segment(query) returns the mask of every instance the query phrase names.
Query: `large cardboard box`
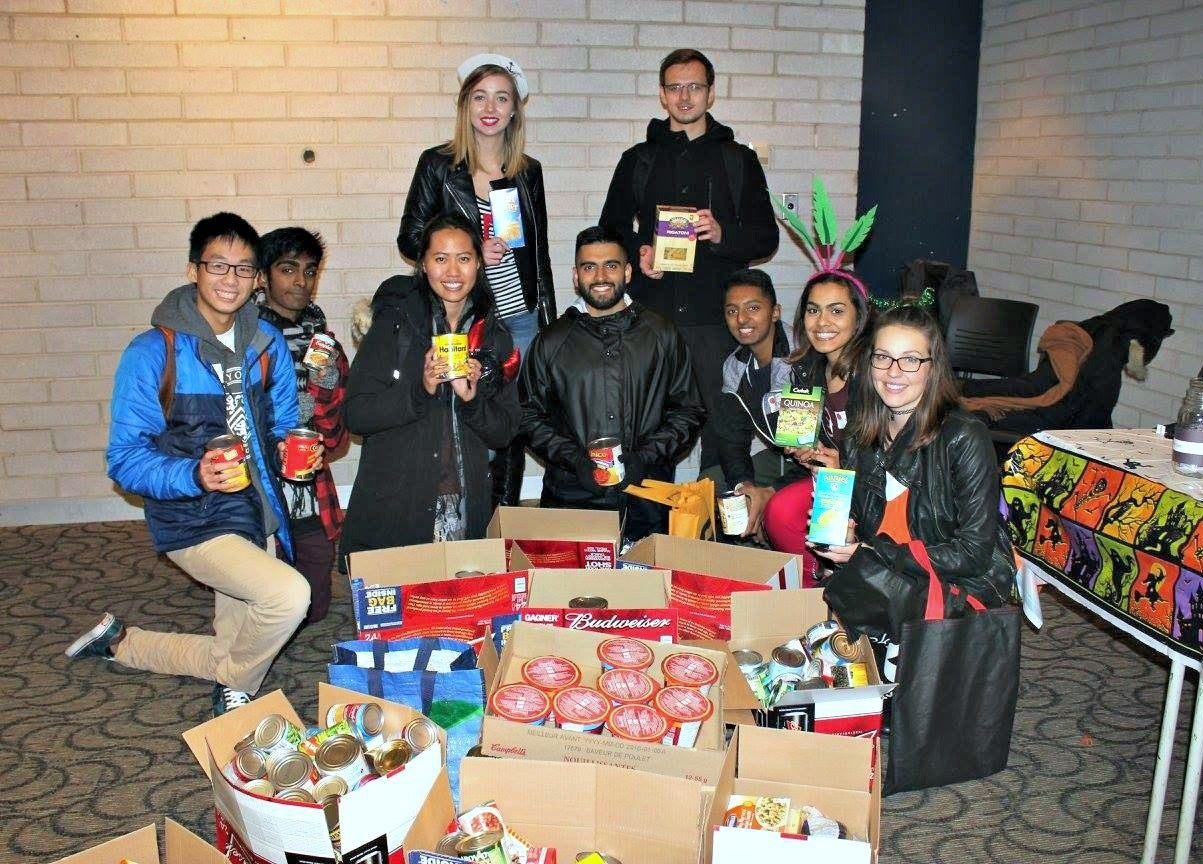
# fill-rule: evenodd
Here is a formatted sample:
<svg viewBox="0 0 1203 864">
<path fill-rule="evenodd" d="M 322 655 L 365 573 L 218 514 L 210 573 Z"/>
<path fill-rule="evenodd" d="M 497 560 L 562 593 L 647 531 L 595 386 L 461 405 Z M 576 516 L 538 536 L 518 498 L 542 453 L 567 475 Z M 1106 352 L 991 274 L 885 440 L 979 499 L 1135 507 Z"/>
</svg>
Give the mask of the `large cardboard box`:
<svg viewBox="0 0 1203 864">
<path fill-rule="evenodd" d="M 801 565 L 797 557 L 790 554 L 665 535 L 652 535 L 635 544 L 620 558 L 619 568 L 654 567 L 671 571 L 670 605 L 679 611 L 681 637 L 703 639 L 730 639 L 731 596 L 736 593 L 800 587 Z"/>
<path fill-rule="evenodd" d="M 151 825 L 54 862 L 54 864 L 114 864 L 125 859 L 136 864 L 228 864 L 227 858 L 205 841 L 168 817 L 165 821 L 163 854 L 160 855 L 155 825 Z"/>
<path fill-rule="evenodd" d="M 728 800 L 733 783 L 734 755 L 730 750 L 720 754 L 719 768 L 712 782 L 603 765 L 507 759 L 466 758 L 461 767 L 462 798 L 466 806 L 494 800 L 510 827 L 533 845 L 556 847 L 559 862 L 572 862 L 581 851 L 602 851 L 627 864 L 703 864 L 708 861 L 711 833 L 722 813 L 717 805 Z"/>
<path fill-rule="evenodd" d="M 614 568 L 621 534 L 618 512 L 610 511 L 499 506 L 486 529 L 486 537 L 504 540 L 507 555 L 513 555 L 515 546 L 523 553 L 522 557 L 512 557 L 509 569 L 521 569 L 530 567 L 551 568 Z"/>
<path fill-rule="evenodd" d="M 678 612 L 669 608 L 669 574 L 664 570 L 538 569 L 533 571 L 527 605 L 520 614 L 523 621 L 552 623 L 570 629 L 629 636 L 656 641 L 676 642 L 678 635 Z M 585 595 L 601 596 L 608 602 L 605 609 L 568 608 L 571 601 Z M 558 621 L 552 622 L 550 613 L 557 613 Z"/>
<path fill-rule="evenodd" d="M 183 737 L 212 784 L 215 796 L 218 845 L 223 849 L 236 848 L 245 860 L 278 864 L 319 864 L 336 861 L 325 814 L 319 805 L 285 802 L 260 797 L 234 786 L 221 772 L 234 753 L 234 745 L 266 716 L 279 713 L 303 729 L 305 725 L 281 691 L 274 691 L 240 708 L 186 731 Z M 434 848 L 455 813 L 443 760 L 446 749 L 445 735 L 440 731 L 440 746 L 421 752 L 398 773 L 378 779 L 340 798 L 337 810 L 342 861 L 402 864 L 404 848 Z M 332 704 L 374 702 L 384 710 L 386 736 L 395 736 L 419 713 L 407 707 L 321 682 L 318 686 L 319 715 L 323 718 Z"/>
<path fill-rule="evenodd" d="M 778 704 L 799 709 L 790 711 L 791 729 L 795 721 L 802 730 L 839 735 L 876 737 L 880 734 L 883 697 L 895 686 L 881 682 L 872 649 L 866 636 L 858 642 L 861 662 L 866 664 L 869 682 L 867 686 L 840 689 L 804 690 L 786 694 Z M 771 594 L 739 593 L 732 596 L 732 632 L 729 644 L 732 650 L 749 649 L 757 651 L 767 660 L 774 649 L 790 639 L 802 637 L 811 626 L 830 618 L 821 588 L 778 591 Z M 757 717 L 752 712 L 728 711 L 726 720 L 733 723 L 777 725 L 786 721 L 773 709 Z"/>
<path fill-rule="evenodd" d="M 745 864 L 752 861 L 777 860 L 811 864 L 869 864 L 876 856 L 880 833 L 880 785 L 874 779 L 879 757 L 878 741 L 751 727 L 739 727 L 731 745 L 737 754 L 733 794 L 742 795 L 790 797 L 792 808 L 802 804 L 813 806 L 845 827 L 849 839 L 810 838 L 804 841 L 757 830 L 721 826 L 715 829 L 713 864 Z"/>
</svg>

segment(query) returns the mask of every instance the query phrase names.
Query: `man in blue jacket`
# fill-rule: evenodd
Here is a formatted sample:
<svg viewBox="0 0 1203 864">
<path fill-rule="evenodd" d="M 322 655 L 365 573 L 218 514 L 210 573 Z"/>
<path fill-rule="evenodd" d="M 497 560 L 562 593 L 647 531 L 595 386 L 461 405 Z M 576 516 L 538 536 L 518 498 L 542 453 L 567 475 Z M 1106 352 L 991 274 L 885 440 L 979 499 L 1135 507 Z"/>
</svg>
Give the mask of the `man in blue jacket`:
<svg viewBox="0 0 1203 864">
<path fill-rule="evenodd" d="M 153 546 L 197 581 L 214 589 L 215 609 L 212 635 L 165 633 L 127 627 L 109 612 L 65 651 L 69 657 L 101 656 L 129 667 L 214 681 L 214 711 L 217 715 L 245 703 L 259 687 L 273 659 L 303 619 L 309 602 L 309 586 L 300 574 L 265 550 L 266 537 L 274 532 L 291 558 L 291 543 L 277 476 L 283 436 L 298 423 L 298 406 L 291 357 L 279 330 L 259 320 L 257 307 L 247 302 L 256 283 L 258 234 L 244 219 L 232 213 L 219 213 L 199 221 L 191 232 L 188 283 L 170 292 L 152 314 L 152 328 L 135 337 L 122 356 L 115 376 L 107 459 L 109 476 L 124 490 L 142 497 Z M 224 460 L 208 443 L 222 435 L 236 435 L 246 452 L 246 465 Z"/>
</svg>

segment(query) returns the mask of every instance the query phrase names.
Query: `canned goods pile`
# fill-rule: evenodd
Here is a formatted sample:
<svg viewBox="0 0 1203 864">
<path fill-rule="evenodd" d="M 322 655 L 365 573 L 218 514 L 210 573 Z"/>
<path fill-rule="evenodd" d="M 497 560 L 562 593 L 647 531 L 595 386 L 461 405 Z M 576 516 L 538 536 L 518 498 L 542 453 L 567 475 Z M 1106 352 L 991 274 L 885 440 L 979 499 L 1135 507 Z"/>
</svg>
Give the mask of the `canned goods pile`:
<svg viewBox="0 0 1203 864">
<path fill-rule="evenodd" d="M 668 655 L 660 664 L 658 674 L 652 670 L 655 658 L 651 648 L 641 641 L 618 636 L 598 644 L 597 655 L 601 671 L 590 686 L 582 683 L 582 669 L 570 659 L 552 655 L 532 658 L 521 665 L 521 680 L 497 688 L 489 697 L 489 709 L 495 715 L 511 721 L 533 725 L 549 725 L 570 731 L 606 735 L 632 741 L 693 747 L 702 724 L 714 715 L 715 707 L 707 695 L 711 686 L 718 681 L 719 669 L 708 657 L 684 651 Z"/>
<path fill-rule="evenodd" d="M 838 839 L 847 839 L 847 831 L 839 822 L 823 815 L 817 808 L 806 805 L 794 806 L 790 797 L 731 795 L 723 822 L 727 826 Z"/>
<path fill-rule="evenodd" d="M 492 800 L 468 809 L 457 815 L 454 828 L 441 839 L 435 851 L 452 859 L 482 862 L 493 864 L 556 864 L 555 848 L 533 846 L 507 826 L 503 816 Z"/>
<path fill-rule="evenodd" d="M 266 716 L 235 747 L 235 754 L 222 771 L 234 784 L 254 794 L 293 802 L 322 803 L 341 796 L 401 767 L 417 753 L 438 742 L 437 728 L 426 718 L 417 718 L 406 726 L 400 737 L 386 741 L 383 731 L 384 720 L 382 708 L 373 702 L 331 705 L 326 717 L 327 727 L 311 727 L 303 731 L 280 714 Z"/>
<path fill-rule="evenodd" d="M 798 690 L 854 687 L 868 684 L 868 668 L 861 660 L 858 648 L 835 620 L 828 620 L 811 627 L 802 637 L 791 640 L 773 649 L 767 662 L 759 651 L 744 649 L 736 650 L 732 653 L 750 687 L 765 709 L 773 708 L 785 694 Z"/>
</svg>

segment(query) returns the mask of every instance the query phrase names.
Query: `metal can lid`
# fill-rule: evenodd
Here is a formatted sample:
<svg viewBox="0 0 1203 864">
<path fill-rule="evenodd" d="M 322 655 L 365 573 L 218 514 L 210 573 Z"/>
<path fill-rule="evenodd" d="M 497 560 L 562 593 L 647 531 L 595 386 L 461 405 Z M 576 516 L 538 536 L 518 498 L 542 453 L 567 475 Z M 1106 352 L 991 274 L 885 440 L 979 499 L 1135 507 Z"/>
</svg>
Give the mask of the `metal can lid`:
<svg viewBox="0 0 1203 864">
<path fill-rule="evenodd" d="M 242 786 L 243 790 L 249 792 L 266 797 L 273 797 L 275 793 L 275 788 L 267 779 L 255 779 L 247 782 Z"/>
<path fill-rule="evenodd" d="M 267 779 L 278 789 L 295 786 L 304 783 L 310 775 L 312 764 L 308 756 L 298 751 L 278 751 L 269 757 L 267 763 Z"/>
<path fill-rule="evenodd" d="M 314 754 L 314 762 L 319 770 L 334 771 L 352 764 L 362 754 L 362 743 L 354 736 L 343 734 L 333 736 L 322 743 Z"/>
<path fill-rule="evenodd" d="M 430 720 L 424 717 L 417 717 L 409 722 L 403 729 L 402 736 L 415 753 L 420 752 L 438 742 L 438 727 Z"/>
<path fill-rule="evenodd" d="M 653 700 L 654 706 L 669 719 L 676 722 L 703 722 L 714 714 L 714 704 L 698 690 L 690 687 L 674 686 L 666 686 L 657 692 Z"/>
<path fill-rule="evenodd" d="M 454 578 L 466 578 L 486 575 L 484 571 L 473 569 L 462 569 L 464 570 L 459 570 L 454 573 Z"/>
<path fill-rule="evenodd" d="M 589 609 L 604 609 L 608 608 L 608 602 L 607 598 L 597 595 L 583 595 L 571 599 L 568 603 L 568 608 Z"/>
<path fill-rule="evenodd" d="M 274 796 L 276 800 L 306 803 L 316 803 L 314 796 L 304 789 L 300 788 L 289 788 L 280 791 Z"/>
<path fill-rule="evenodd" d="M 588 442 L 587 449 L 602 448 L 611 448 L 621 445 L 620 439 L 616 437 L 601 437 Z"/>
<path fill-rule="evenodd" d="M 250 780 L 263 778 L 268 771 L 263 752 L 252 747 L 247 747 L 237 752 L 234 758 L 236 769 L 240 774 Z"/>
<path fill-rule="evenodd" d="M 445 855 L 457 855 L 457 846 L 460 840 L 467 836 L 464 832 L 457 830 L 445 835 L 436 845 L 434 852 Z"/>
<path fill-rule="evenodd" d="M 542 690 L 528 684 L 514 683 L 497 688 L 489 699 L 489 706 L 493 713 L 505 719 L 525 723 L 532 723 L 546 718 L 551 708 L 549 696 Z"/>
<path fill-rule="evenodd" d="M 604 721 L 611 707 L 609 701 L 598 691 L 588 687 L 577 686 L 564 689 L 556 694 L 552 701 L 557 721 L 565 721 L 579 724 L 600 723 Z"/>
<path fill-rule="evenodd" d="M 254 746 L 256 730 L 253 729 L 238 742 L 234 746 L 235 753 L 247 748 Z"/>
<path fill-rule="evenodd" d="M 322 332 L 314 332 L 309 344 L 316 343 L 332 348 L 335 344 L 335 340 L 332 335 Z"/>
<path fill-rule="evenodd" d="M 610 699 L 619 702 L 646 702 L 651 699 L 657 688 L 656 682 L 648 675 L 640 670 L 623 668 L 615 668 L 600 674 L 597 683 L 598 689 Z"/>
<path fill-rule="evenodd" d="M 309 439 L 319 439 L 321 434 L 305 427 L 298 427 L 287 430 L 286 437 Z"/>
<path fill-rule="evenodd" d="M 749 649 L 738 649 L 731 652 L 737 664 L 742 670 L 746 667 L 757 667 L 763 664 L 763 656 L 757 651 Z"/>
<path fill-rule="evenodd" d="M 781 666 L 792 669 L 800 669 L 806 664 L 806 657 L 800 650 L 783 646 L 779 646 L 773 650 L 771 657 L 772 661 Z"/>
<path fill-rule="evenodd" d="M 745 493 L 734 489 L 725 492 L 719 493 L 717 497 L 720 499 L 730 499 L 738 497 L 745 497 Z"/>
<path fill-rule="evenodd" d="M 497 830 L 493 831 L 487 831 L 479 834 L 467 835 L 458 840 L 455 847 L 456 853 L 460 855 L 481 851 L 501 844 L 503 837 L 503 831 Z"/>
<path fill-rule="evenodd" d="M 270 714 L 263 718 L 256 727 L 254 734 L 254 741 L 256 746 L 265 749 L 270 748 L 284 738 L 290 722 L 280 714 Z"/>
<path fill-rule="evenodd" d="M 323 802 L 327 799 L 334 797 L 339 797 L 348 793 L 349 787 L 344 779 L 336 775 L 330 775 L 322 778 L 314 785 L 313 798 L 318 802 Z"/>
<path fill-rule="evenodd" d="M 374 770 L 381 775 L 385 775 L 408 762 L 414 754 L 414 749 L 405 739 L 393 739 L 385 743 L 371 752 Z"/>
<path fill-rule="evenodd" d="M 717 665 L 708 658 L 701 655 L 687 652 L 674 653 L 665 658 L 661 666 L 667 684 L 677 684 L 696 687 L 712 684 L 718 680 L 719 676 Z"/>
<path fill-rule="evenodd" d="M 646 705 L 633 703 L 618 706 L 612 710 L 606 722 L 606 728 L 616 737 L 639 742 L 656 742 L 662 740 L 668 729 L 668 720 L 656 710 Z"/>
<path fill-rule="evenodd" d="M 649 668 L 655 659 L 651 647 L 636 639 L 628 637 L 615 637 L 604 641 L 599 644 L 596 652 L 600 661 L 606 665 L 618 668 L 627 668 L 641 670 Z"/>
<path fill-rule="evenodd" d="M 235 435 L 227 433 L 212 437 L 205 445 L 205 451 L 224 449 L 233 446 L 241 444 L 241 439 Z"/>
<path fill-rule="evenodd" d="M 850 639 L 848 635 L 845 631 L 838 631 L 829 638 L 828 644 L 831 651 L 841 660 L 850 661 L 856 660 L 859 656 L 859 652 L 856 645 Z"/>
<path fill-rule="evenodd" d="M 576 685 L 581 679 L 581 671 L 577 664 L 566 658 L 553 655 L 545 655 L 526 661 L 521 668 L 521 677 L 527 683 L 545 690 L 558 690 Z"/>
</svg>

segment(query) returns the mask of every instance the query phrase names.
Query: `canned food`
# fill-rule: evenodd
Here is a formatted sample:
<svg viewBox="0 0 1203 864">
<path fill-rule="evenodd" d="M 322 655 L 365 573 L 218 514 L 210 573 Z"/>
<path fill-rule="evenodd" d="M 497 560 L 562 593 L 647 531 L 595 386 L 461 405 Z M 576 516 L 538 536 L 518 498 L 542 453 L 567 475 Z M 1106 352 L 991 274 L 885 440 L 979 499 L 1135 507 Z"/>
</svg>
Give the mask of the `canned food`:
<svg viewBox="0 0 1203 864">
<path fill-rule="evenodd" d="M 622 447 L 620 440 L 614 437 L 602 437 L 588 443 L 588 453 L 595 466 L 593 474 L 595 482 L 602 487 L 617 485 L 622 482 L 625 477 L 625 464 L 621 461 Z"/>
<path fill-rule="evenodd" d="M 325 333 L 315 333 L 310 340 L 302 359 L 302 364 L 311 370 L 318 371 L 330 365 L 334 360 L 336 349 L 336 343 L 333 337 Z"/>
<path fill-rule="evenodd" d="M 575 686 L 560 691 L 553 697 L 553 711 L 558 727 L 565 730 L 588 733 L 599 732 L 611 708 L 610 702 L 598 691 L 588 687 Z"/>
<path fill-rule="evenodd" d="M 782 645 L 775 648 L 772 652 L 766 675 L 770 683 L 785 674 L 801 674 L 807 663 L 807 656 L 802 650 Z"/>
<path fill-rule="evenodd" d="M 639 640 L 627 637 L 615 637 L 604 641 L 598 645 L 596 652 L 603 670 L 618 668 L 634 669 L 641 671 L 648 669 L 654 661 L 654 655 L 651 648 Z"/>
<path fill-rule="evenodd" d="M 520 674 L 523 681 L 544 691 L 555 692 L 568 687 L 576 686 L 581 681 L 581 671 L 577 664 L 566 658 L 553 655 L 544 655 L 527 661 L 522 665 Z"/>
<path fill-rule="evenodd" d="M 251 730 L 250 732 L 234 745 L 235 754 L 240 751 L 249 747 L 253 747 L 255 742 L 255 730 Z"/>
<path fill-rule="evenodd" d="M 817 643 L 813 650 L 816 658 L 826 666 L 835 666 L 856 661 L 859 657 L 859 652 L 856 646 L 845 631 L 840 630 Z"/>
<path fill-rule="evenodd" d="M 676 685 L 691 687 L 700 691 L 705 695 L 713 684 L 718 681 L 719 675 L 717 665 L 708 658 L 701 655 L 687 652 L 682 652 L 668 655 L 661 664 L 661 668 L 666 686 Z"/>
<path fill-rule="evenodd" d="M 491 831 L 478 834 L 465 836 L 456 843 L 455 852 L 462 859 L 467 861 L 482 862 L 489 864 L 509 864 L 509 859 L 504 851 L 502 843 L 504 836 L 503 831 Z"/>
<path fill-rule="evenodd" d="M 245 786 L 248 782 L 264 778 L 267 773 L 266 759 L 263 752 L 252 747 L 248 747 L 237 751 L 223 773 L 237 785 Z"/>
<path fill-rule="evenodd" d="M 254 733 L 254 746 L 268 754 L 279 752 L 294 752 L 298 750 L 303 740 L 300 729 L 280 714 L 271 714 L 263 718 L 256 727 Z"/>
<path fill-rule="evenodd" d="M 841 689 L 852 687 L 867 686 L 869 682 L 866 664 L 861 662 L 852 662 L 835 666 L 832 672 L 832 687 Z"/>
<path fill-rule="evenodd" d="M 456 830 L 444 835 L 437 844 L 434 851 L 439 854 L 458 857 L 456 848 L 460 840 L 468 836 L 462 831 Z"/>
<path fill-rule="evenodd" d="M 276 800 L 311 804 L 316 803 L 314 796 L 304 788 L 296 787 L 279 790 L 274 796 Z"/>
<path fill-rule="evenodd" d="M 748 530 L 748 500 L 744 493 L 732 490 L 718 496 L 717 503 L 722 531 L 725 535 L 742 535 Z"/>
<path fill-rule="evenodd" d="M 302 482 L 312 480 L 316 472 L 316 465 L 321 449 L 321 436 L 317 432 L 301 427 L 288 430 L 284 441 L 285 447 L 281 473 L 284 478 L 294 482 Z"/>
<path fill-rule="evenodd" d="M 402 731 L 402 737 L 410 746 L 415 754 L 439 743 L 438 726 L 425 717 L 417 717 L 409 722 Z"/>
<path fill-rule="evenodd" d="M 268 757 L 266 765 L 267 769 L 266 778 L 277 790 L 295 787 L 311 787 L 316 780 L 313 763 L 306 754 L 295 751 L 276 751 Z"/>
<path fill-rule="evenodd" d="M 805 634 L 804 640 L 807 646 L 812 648 L 824 639 L 841 630 L 839 623 L 832 618 L 814 625 L 807 630 Z"/>
<path fill-rule="evenodd" d="M 466 378 L 468 374 L 468 362 L 469 356 L 467 334 L 461 333 L 449 333 L 432 335 L 432 343 L 438 359 L 446 364 L 447 368 L 442 380 L 446 381 L 459 378 Z"/>
<path fill-rule="evenodd" d="M 337 735 L 325 741 L 314 755 L 314 765 L 321 776 L 340 776 L 346 781 L 349 787 L 354 787 L 364 775 L 371 773 L 364 755 L 362 741 L 351 735 Z"/>
<path fill-rule="evenodd" d="M 615 706 L 626 704 L 649 704 L 659 685 L 646 673 L 635 669 L 615 668 L 602 673 L 597 680 L 597 689 Z"/>
<path fill-rule="evenodd" d="M 333 736 L 343 734 L 354 734 L 351 726 L 345 721 L 340 721 L 334 725 L 307 735 L 306 739 L 302 741 L 298 749 L 312 759 L 320 745 Z M 307 729 L 307 734 L 312 730 Z"/>
<path fill-rule="evenodd" d="M 651 706 L 640 704 L 625 704 L 612 709 L 606 723 L 606 730 L 614 737 L 630 741 L 648 743 L 660 743 L 667 733 L 669 724 L 667 719 Z"/>
<path fill-rule="evenodd" d="M 486 575 L 483 571 L 472 569 L 465 569 L 454 572 L 454 578 L 468 578 Z"/>
<path fill-rule="evenodd" d="M 313 796 L 315 801 L 323 804 L 330 799 L 341 797 L 349 792 L 349 787 L 344 778 L 336 775 L 330 775 L 322 778 L 314 785 Z"/>
<path fill-rule="evenodd" d="M 242 789 L 247 792 L 269 798 L 274 797 L 275 793 L 275 789 L 269 781 L 265 779 L 252 780 L 243 785 Z"/>
<path fill-rule="evenodd" d="M 205 445 L 206 458 L 212 463 L 223 462 L 238 463 L 238 468 L 229 476 L 228 480 L 232 485 L 228 487 L 228 491 L 233 492 L 240 491 L 250 485 L 250 477 L 247 462 L 247 453 L 245 444 L 238 436 L 230 434 L 223 434 L 210 439 Z"/>
<path fill-rule="evenodd" d="M 666 686 L 655 694 L 652 705 L 668 720 L 669 727 L 663 739 L 663 743 L 683 747 L 692 747 L 696 741 L 702 724 L 714 714 L 714 704 L 696 688 L 677 686 Z"/>
<path fill-rule="evenodd" d="M 789 693 L 803 690 L 826 689 L 827 685 L 823 678 L 818 676 L 806 676 L 790 673 L 786 673 L 771 682 L 767 689 L 767 703 L 770 707 L 776 705 L 782 697 Z"/>
<path fill-rule="evenodd" d="M 411 745 L 403 739 L 394 739 L 386 742 L 378 748 L 369 753 L 375 773 L 381 776 L 385 776 L 408 762 L 413 756 L 415 751 Z"/>
<path fill-rule="evenodd" d="M 755 650 L 745 649 L 738 649 L 731 652 L 744 677 L 761 674 L 767 667 L 761 654 Z"/>
<path fill-rule="evenodd" d="M 510 721 L 532 725 L 543 725 L 547 719 L 551 709 L 550 697 L 541 689 L 524 683 L 515 683 L 498 687 L 489 698 L 489 708 L 495 715 Z"/>
<path fill-rule="evenodd" d="M 596 595 L 583 595 L 571 599 L 568 603 L 568 608 L 587 609 L 604 609 L 608 608 L 608 602 L 607 598 Z"/>
<path fill-rule="evenodd" d="M 363 741 L 366 750 L 383 743 L 384 714 L 380 705 L 376 703 L 343 703 L 331 705 L 326 714 L 326 721 L 329 726 L 334 726 L 343 721 L 349 725 L 351 734 Z"/>
</svg>

